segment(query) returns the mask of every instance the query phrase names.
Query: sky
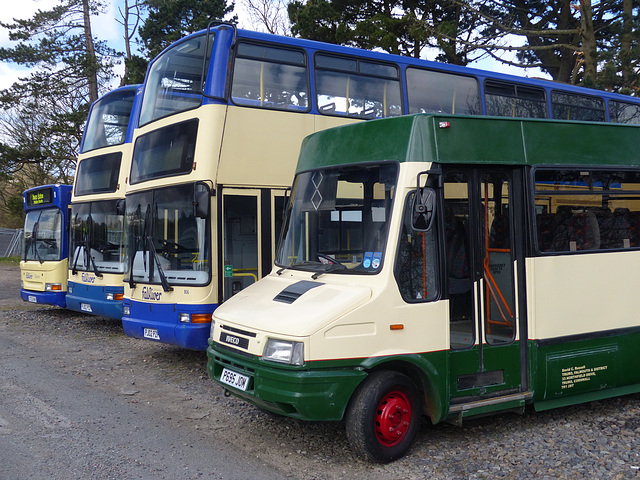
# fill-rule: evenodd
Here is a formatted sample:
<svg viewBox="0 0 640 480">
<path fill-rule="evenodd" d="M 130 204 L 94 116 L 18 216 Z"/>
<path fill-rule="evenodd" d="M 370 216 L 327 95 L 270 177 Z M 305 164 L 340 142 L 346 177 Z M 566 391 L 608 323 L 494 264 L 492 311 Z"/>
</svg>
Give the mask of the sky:
<svg viewBox="0 0 640 480">
<path fill-rule="evenodd" d="M 92 28 L 94 36 L 107 41 L 116 51 L 124 51 L 123 28 L 116 20 L 119 16 L 118 7 L 123 4 L 123 0 L 106 0 L 108 10 L 98 18 L 92 20 Z M 0 13 L 0 23 L 12 23 L 13 19 L 30 19 L 38 10 L 47 10 L 58 4 L 60 0 L 4 0 Z M 28 75 L 28 69 L 12 64 L 1 62 L 0 67 L 0 90 L 10 87 L 19 77 Z M 521 69 L 506 66 L 498 62 L 487 60 L 469 66 L 523 76 L 544 76 L 538 71 L 532 71 L 526 72 Z M 0 27 L 0 47 L 9 47 L 15 45 L 15 42 L 9 42 L 8 31 Z M 249 24 L 246 14 L 239 9 L 240 1 L 236 0 L 236 12 L 239 17 L 240 27 L 247 28 Z M 115 82 L 115 86 L 120 82 Z"/>
</svg>

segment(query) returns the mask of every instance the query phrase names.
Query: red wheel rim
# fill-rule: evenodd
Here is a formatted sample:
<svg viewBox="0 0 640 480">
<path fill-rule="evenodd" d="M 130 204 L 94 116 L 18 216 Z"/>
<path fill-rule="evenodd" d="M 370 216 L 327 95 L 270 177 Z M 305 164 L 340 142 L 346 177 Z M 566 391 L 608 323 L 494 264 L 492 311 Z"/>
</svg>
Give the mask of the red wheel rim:
<svg viewBox="0 0 640 480">
<path fill-rule="evenodd" d="M 377 437 L 381 444 L 390 447 L 400 443 L 406 435 L 410 425 L 412 416 L 411 405 L 406 395 L 399 391 L 392 391 L 383 397 L 378 405 L 375 420 L 375 430 Z"/>
</svg>

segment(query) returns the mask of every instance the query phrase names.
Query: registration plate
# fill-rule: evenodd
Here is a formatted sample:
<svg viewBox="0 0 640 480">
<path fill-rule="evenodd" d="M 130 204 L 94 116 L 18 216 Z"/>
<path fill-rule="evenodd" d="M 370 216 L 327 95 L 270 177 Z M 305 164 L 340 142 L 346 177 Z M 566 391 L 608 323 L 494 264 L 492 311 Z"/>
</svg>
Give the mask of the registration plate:
<svg viewBox="0 0 640 480">
<path fill-rule="evenodd" d="M 36 296 L 29 295 L 28 297 L 28 301 L 32 303 L 37 303 L 37 299 Z"/>
<path fill-rule="evenodd" d="M 144 332 L 143 333 L 145 338 L 153 339 L 156 340 L 160 340 L 160 337 L 158 333 L 157 329 L 149 328 L 144 328 Z"/>
<path fill-rule="evenodd" d="M 92 308 L 90 304 L 85 303 L 81 303 L 80 308 L 81 306 L 81 311 L 87 312 L 91 313 L 92 312 Z"/>
<path fill-rule="evenodd" d="M 228 369 L 224 368 L 221 375 L 220 380 L 221 382 L 233 387 L 241 390 L 246 391 L 248 386 L 250 377 L 243 375 L 239 374 Z"/>
</svg>

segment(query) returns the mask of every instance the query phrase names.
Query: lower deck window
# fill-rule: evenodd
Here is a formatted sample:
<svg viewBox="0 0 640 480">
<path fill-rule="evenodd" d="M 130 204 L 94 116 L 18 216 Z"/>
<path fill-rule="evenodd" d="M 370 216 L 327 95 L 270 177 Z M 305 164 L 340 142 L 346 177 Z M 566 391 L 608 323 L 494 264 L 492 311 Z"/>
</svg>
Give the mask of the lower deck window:
<svg viewBox="0 0 640 480">
<path fill-rule="evenodd" d="M 578 169 L 554 170 L 540 169 L 535 172 L 536 195 L 535 200 L 537 246 L 540 252 L 563 252 L 626 249 L 640 247 L 640 172 L 632 171 L 613 171 Z"/>
</svg>

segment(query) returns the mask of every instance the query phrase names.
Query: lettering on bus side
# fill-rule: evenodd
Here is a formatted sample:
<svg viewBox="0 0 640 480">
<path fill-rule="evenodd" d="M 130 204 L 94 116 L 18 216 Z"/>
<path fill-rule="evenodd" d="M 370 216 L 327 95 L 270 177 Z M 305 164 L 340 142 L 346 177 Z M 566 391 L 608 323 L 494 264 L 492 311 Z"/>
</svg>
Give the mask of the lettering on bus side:
<svg viewBox="0 0 640 480">
<path fill-rule="evenodd" d="M 162 296 L 162 292 L 160 291 L 156 291 L 151 287 L 143 287 L 142 292 L 142 299 L 147 300 L 156 301 L 160 301 Z"/>
<path fill-rule="evenodd" d="M 82 274 L 81 278 L 83 282 L 90 283 L 95 283 L 95 281 L 96 277 L 94 275 L 87 273 L 82 273 Z"/>
</svg>

